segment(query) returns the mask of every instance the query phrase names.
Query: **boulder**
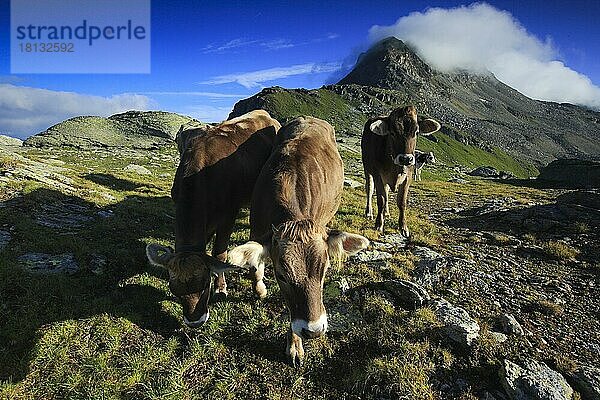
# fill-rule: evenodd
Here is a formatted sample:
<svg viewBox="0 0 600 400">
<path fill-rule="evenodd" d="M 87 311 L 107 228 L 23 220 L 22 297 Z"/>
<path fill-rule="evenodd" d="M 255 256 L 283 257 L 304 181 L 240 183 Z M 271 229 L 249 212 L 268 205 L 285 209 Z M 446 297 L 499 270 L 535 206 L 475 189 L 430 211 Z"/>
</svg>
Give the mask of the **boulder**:
<svg viewBox="0 0 600 400">
<path fill-rule="evenodd" d="M 18 258 L 18 260 L 25 270 L 34 273 L 64 273 L 69 274 L 77 272 L 79 270 L 79 266 L 72 253 L 67 253 L 55 255 L 51 255 L 42 253 L 26 253 Z"/>
<path fill-rule="evenodd" d="M 439 281 L 442 271 L 448 267 L 448 262 L 447 258 L 436 252 L 426 247 L 416 246 L 413 250 L 414 255 L 420 258 L 413 272 L 416 281 L 427 288 L 432 289 Z"/>
<path fill-rule="evenodd" d="M 489 178 L 495 178 L 500 176 L 499 171 L 494 168 L 490 166 L 480 166 L 470 172 L 469 171 L 469 175 L 474 176 Z"/>
<path fill-rule="evenodd" d="M 581 365 L 572 376 L 573 383 L 575 387 L 581 395 L 583 400 L 600 400 L 600 367 L 585 366 Z"/>
<path fill-rule="evenodd" d="M 505 333 L 513 335 L 520 336 L 524 335 L 524 331 L 520 324 L 515 318 L 515 317 L 510 314 L 503 314 L 500 318 L 500 322 Z"/>
<path fill-rule="evenodd" d="M 499 373 L 501 382 L 511 400 L 569 400 L 573 398 L 573 390 L 561 374 L 551 369 L 545 364 L 532 359 L 524 360 L 521 366 L 505 359 Z"/>
<path fill-rule="evenodd" d="M 431 305 L 437 317 L 444 326 L 444 330 L 450 339 L 464 346 L 470 346 L 479 336 L 480 327 L 476 321 L 472 319 L 466 310 L 460 307 L 453 305 L 444 299 L 432 301 Z"/>
<path fill-rule="evenodd" d="M 542 168 L 538 177 L 538 181 L 549 183 L 557 186 L 571 188 L 600 188 L 600 161 L 583 160 L 573 159 L 559 159 L 554 161 Z"/>
<path fill-rule="evenodd" d="M 135 164 L 128 164 L 123 170 L 123 171 L 128 172 L 132 172 L 141 175 L 151 175 L 152 173 L 151 171 L 146 168 L 146 167 Z"/>
<path fill-rule="evenodd" d="M 367 251 L 363 251 L 359 253 L 352 257 L 353 260 L 359 262 L 370 262 L 381 261 L 386 260 L 392 258 L 392 254 L 384 251 L 374 250 L 369 250 Z"/>
</svg>

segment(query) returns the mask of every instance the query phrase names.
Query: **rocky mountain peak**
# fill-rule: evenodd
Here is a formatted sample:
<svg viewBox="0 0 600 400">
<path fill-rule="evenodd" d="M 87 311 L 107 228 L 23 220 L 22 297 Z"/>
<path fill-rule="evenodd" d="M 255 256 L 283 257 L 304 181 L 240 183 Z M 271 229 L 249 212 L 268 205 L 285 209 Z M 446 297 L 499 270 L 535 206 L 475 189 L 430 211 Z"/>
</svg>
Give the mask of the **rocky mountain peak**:
<svg viewBox="0 0 600 400">
<path fill-rule="evenodd" d="M 402 41 L 394 37 L 389 37 L 376 43 L 366 52 L 361 54 L 353 70 L 341 80 L 338 84 L 356 84 L 391 89 L 419 87 L 433 76 L 434 72 L 411 48 Z"/>
</svg>

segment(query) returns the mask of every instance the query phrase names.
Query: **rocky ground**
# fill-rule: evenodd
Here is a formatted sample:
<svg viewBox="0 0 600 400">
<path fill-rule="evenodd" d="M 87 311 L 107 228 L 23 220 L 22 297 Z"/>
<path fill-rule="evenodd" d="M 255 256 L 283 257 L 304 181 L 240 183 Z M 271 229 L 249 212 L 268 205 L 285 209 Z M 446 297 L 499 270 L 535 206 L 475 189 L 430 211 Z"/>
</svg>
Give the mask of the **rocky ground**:
<svg viewBox="0 0 600 400">
<path fill-rule="evenodd" d="M 0 393 L 14 398 L 98 395 L 100 388 L 119 397 L 160 397 L 168 393 L 191 396 L 204 394 L 272 397 L 275 389 L 282 397 L 397 398 L 571 399 L 597 399 L 600 394 L 600 301 L 598 297 L 600 281 L 600 193 L 596 191 L 545 189 L 534 180 L 492 180 L 469 176 L 466 168 L 440 165 L 423 172 L 424 181 L 413 184 L 410 215 L 411 241 L 406 241 L 394 230 L 395 206 L 384 235 L 377 234 L 363 217 L 364 195 L 355 142 L 348 138 L 339 142 L 346 162 L 347 181 L 344 202 L 332 226 L 360 232 L 372 240 L 371 248 L 349 260 L 342 269 L 330 271 L 324 290 L 331 328 L 327 338 L 308 343 L 308 363 L 299 371 L 287 367 L 279 345 L 287 322 L 273 278 L 267 272 L 270 294 L 262 305 L 253 305 L 246 278 L 230 277 L 231 299 L 215 305 L 215 317 L 201 332 L 181 328 L 179 307 L 168 292 L 164 272 L 149 270 L 142 253 L 145 241 L 172 242 L 173 209 L 167 197 L 177 159 L 176 148 L 160 152 L 97 150 L 44 151 L 4 145 L 0 183 L 0 270 L 3 283 L 0 289 L 1 344 Z M 247 237 L 247 213 L 233 236 L 237 244 Z M 71 330 L 88 332 L 86 345 L 79 343 L 80 335 L 67 334 Z M 142 354 L 147 367 L 136 365 L 133 354 Z M 65 383 L 64 368 L 78 378 Z M 104 344 L 106 332 L 117 341 Z M 35 286 L 23 289 L 23 279 Z M 47 383 L 38 380 L 45 373 Z"/>
</svg>

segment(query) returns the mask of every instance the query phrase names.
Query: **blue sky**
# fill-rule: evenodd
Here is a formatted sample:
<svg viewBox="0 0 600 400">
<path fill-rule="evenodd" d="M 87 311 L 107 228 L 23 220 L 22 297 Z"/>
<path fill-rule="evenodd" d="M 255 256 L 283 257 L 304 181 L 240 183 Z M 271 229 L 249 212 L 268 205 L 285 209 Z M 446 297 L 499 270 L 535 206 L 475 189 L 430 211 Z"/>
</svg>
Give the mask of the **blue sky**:
<svg viewBox="0 0 600 400">
<path fill-rule="evenodd" d="M 488 1 L 488 9 L 470 8 L 463 14 L 455 13 L 436 15 L 430 11 L 433 7 L 449 10 L 472 3 L 456 1 L 307 1 L 297 4 L 281 1 L 248 2 L 176 1 L 152 1 L 151 37 L 151 74 L 10 74 L 9 45 L 9 0 L 0 0 L 0 133 L 25 137 L 65 118 L 83 113 L 108 114 L 130 106 L 179 112 L 210 121 L 225 118 L 234 103 L 268 86 L 315 88 L 330 82 L 340 74 L 340 65 L 348 65 L 372 42 L 384 34 L 399 32 L 413 39 L 428 56 L 427 60 L 442 68 L 452 68 L 479 57 L 477 52 L 496 47 L 507 36 L 516 35 L 515 42 L 508 44 L 505 53 L 520 52 L 534 58 L 525 63 L 507 62 L 502 54 L 486 54 L 495 74 L 504 77 L 520 90 L 535 97 L 577 102 L 593 106 L 600 100 L 600 70 L 597 56 L 600 52 L 600 2 L 583 0 L 565 1 Z M 459 38 L 441 46 L 452 56 L 459 55 L 454 64 L 445 67 L 443 59 L 436 59 L 436 40 L 443 40 L 447 20 L 459 27 L 497 18 L 501 19 L 508 11 L 510 19 L 499 25 L 497 36 L 472 48 L 472 42 L 485 35 L 467 31 L 457 32 Z M 535 68 L 540 64 L 551 80 L 562 81 L 560 77 L 579 73 L 577 80 L 590 92 L 588 97 L 561 97 L 566 88 L 559 86 L 547 90 L 548 83 L 530 84 L 531 79 L 524 79 L 520 68 Z M 64 95 L 78 106 L 57 106 Z M 35 104 L 17 107 L 9 102 Z M 375 24 L 386 28 L 372 29 Z"/>
</svg>

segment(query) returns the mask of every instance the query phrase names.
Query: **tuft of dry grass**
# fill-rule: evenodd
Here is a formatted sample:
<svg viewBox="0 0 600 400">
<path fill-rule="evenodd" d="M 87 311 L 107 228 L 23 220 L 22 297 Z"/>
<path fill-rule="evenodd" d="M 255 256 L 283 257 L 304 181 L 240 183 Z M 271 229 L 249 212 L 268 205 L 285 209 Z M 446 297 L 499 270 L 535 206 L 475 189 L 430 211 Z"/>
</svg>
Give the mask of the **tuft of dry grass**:
<svg viewBox="0 0 600 400">
<path fill-rule="evenodd" d="M 563 313 L 563 309 L 560 305 L 548 300 L 541 300 L 535 301 L 532 305 L 533 309 L 538 311 L 546 315 L 553 316 L 557 316 Z"/>
<path fill-rule="evenodd" d="M 562 241 L 557 241 L 551 240 L 543 243 L 542 247 L 547 255 L 559 260 L 571 260 L 580 254 L 580 251 L 576 248 Z"/>
</svg>

